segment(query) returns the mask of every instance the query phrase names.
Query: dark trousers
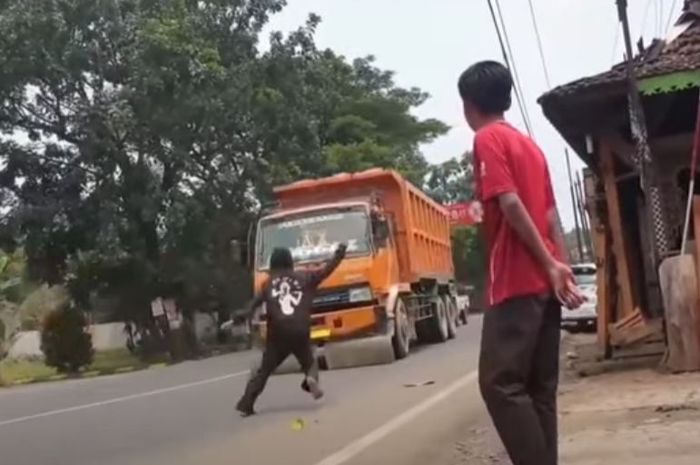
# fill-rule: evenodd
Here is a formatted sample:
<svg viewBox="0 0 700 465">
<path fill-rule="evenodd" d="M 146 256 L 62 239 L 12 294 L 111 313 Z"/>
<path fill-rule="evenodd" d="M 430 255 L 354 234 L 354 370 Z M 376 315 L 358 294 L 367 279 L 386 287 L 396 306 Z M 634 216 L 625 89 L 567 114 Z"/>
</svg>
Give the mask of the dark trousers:
<svg viewBox="0 0 700 465">
<path fill-rule="evenodd" d="M 559 303 L 548 296 L 530 296 L 514 298 L 487 310 L 484 315 L 479 370 L 480 389 L 493 422 L 513 464 L 518 465 L 556 465 L 558 460 L 557 403 L 561 309 Z"/>
<path fill-rule="evenodd" d="M 273 338 L 268 339 L 262 358 L 262 362 L 256 370 L 252 372 L 243 396 L 238 404 L 238 409 L 244 411 L 252 410 L 256 400 L 264 390 L 268 379 L 278 366 L 284 362 L 289 355 L 294 355 L 300 364 L 305 377 L 302 388 L 308 390 L 306 379 L 311 378 L 318 382 L 319 378 L 318 366 L 315 359 L 308 331 L 302 334 L 293 334 L 284 335 L 280 334 Z"/>
</svg>

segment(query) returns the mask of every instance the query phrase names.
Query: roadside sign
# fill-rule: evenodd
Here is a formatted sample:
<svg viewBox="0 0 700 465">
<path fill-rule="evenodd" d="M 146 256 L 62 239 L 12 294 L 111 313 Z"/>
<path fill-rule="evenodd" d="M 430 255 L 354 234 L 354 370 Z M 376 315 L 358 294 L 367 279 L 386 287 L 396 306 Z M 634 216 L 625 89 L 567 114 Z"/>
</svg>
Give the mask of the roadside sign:
<svg viewBox="0 0 700 465">
<path fill-rule="evenodd" d="M 472 201 L 468 202 L 464 202 L 445 206 L 449 213 L 452 226 L 470 226 L 482 222 L 483 212 L 481 203 L 477 201 Z"/>
<path fill-rule="evenodd" d="M 152 314 L 154 318 L 157 318 L 164 315 L 165 314 L 165 310 L 163 306 L 163 302 L 161 298 L 159 297 L 158 297 L 151 302 L 151 308 Z"/>
</svg>

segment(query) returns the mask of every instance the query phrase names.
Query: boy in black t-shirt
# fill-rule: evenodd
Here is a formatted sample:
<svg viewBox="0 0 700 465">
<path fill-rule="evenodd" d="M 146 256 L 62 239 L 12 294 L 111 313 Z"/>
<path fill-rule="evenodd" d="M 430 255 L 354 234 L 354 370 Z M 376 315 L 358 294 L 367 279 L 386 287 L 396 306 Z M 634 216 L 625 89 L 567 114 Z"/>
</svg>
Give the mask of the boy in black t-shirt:
<svg viewBox="0 0 700 465">
<path fill-rule="evenodd" d="M 270 274 L 268 280 L 251 305 L 251 314 L 265 302 L 267 313 L 267 332 L 266 345 L 260 366 L 252 375 L 247 385 L 243 396 L 237 404 L 237 409 L 244 417 L 254 414 L 254 403 L 262 392 L 270 375 L 288 356 L 293 354 L 299 362 L 305 375 L 302 388 L 312 394 L 315 399 L 321 398 L 323 393 L 319 385 L 318 367 L 314 356 L 310 338 L 311 320 L 311 308 L 317 288 L 338 266 L 345 256 L 347 248 L 346 244 L 341 244 L 336 251 L 332 260 L 318 271 L 303 272 L 294 270 L 293 258 L 289 249 L 279 248 L 273 251 L 270 262 Z"/>
</svg>

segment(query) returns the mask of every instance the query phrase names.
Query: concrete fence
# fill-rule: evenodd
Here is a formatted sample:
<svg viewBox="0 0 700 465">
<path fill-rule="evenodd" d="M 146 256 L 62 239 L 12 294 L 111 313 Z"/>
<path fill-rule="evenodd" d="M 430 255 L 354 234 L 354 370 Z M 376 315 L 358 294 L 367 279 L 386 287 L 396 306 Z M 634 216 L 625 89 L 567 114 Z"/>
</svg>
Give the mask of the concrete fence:
<svg viewBox="0 0 700 465">
<path fill-rule="evenodd" d="M 104 351 L 125 348 L 127 339 L 123 323 L 105 323 L 91 326 L 89 330 L 92 336 L 92 340 L 93 346 L 96 351 Z M 19 334 L 15 342 L 10 348 L 8 352 L 8 357 L 13 358 L 21 358 L 43 356 L 40 346 L 40 335 L 39 331 L 24 331 Z"/>
<path fill-rule="evenodd" d="M 126 348 L 127 336 L 124 330 L 124 323 L 106 323 L 102 324 L 91 325 L 89 331 L 92 336 L 92 342 L 95 351 L 105 351 Z M 39 357 L 43 356 L 40 346 L 40 331 L 25 331 L 18 334 L 16 340 L 9 349 L 8 358 L 16 358 Z M 210 315 L 197 312 L 194 319 L 195 330 L 197 339 L 205 344 L 215 342 L 217 330 L 216 320 Z"/>
</svg>

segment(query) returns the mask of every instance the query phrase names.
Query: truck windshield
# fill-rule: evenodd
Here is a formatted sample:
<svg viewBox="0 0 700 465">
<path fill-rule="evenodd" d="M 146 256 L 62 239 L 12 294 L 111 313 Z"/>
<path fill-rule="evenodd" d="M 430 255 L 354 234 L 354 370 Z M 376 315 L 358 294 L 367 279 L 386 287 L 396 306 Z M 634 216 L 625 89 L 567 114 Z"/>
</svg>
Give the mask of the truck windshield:
<svg viewBox="0 0 700 465">
<path fill-rule="evenodd" d="M 296 263 L 306 263 L 327 260 L 331 258 L 338 245 L 344 242 L 348 244 L 348 254 L 357 256 L 368 254 L 371 249 L 369 234 L 369 219 L 366 210 L 361 207 L 319 211 L 277 218 L 269 220 L 263 220 L 260 225 L 257 258 L 257 269 L 264 269 L 268 267 L 271 254 L 275 247 L 285 247 L 290 249 Z"/>
</svg>

